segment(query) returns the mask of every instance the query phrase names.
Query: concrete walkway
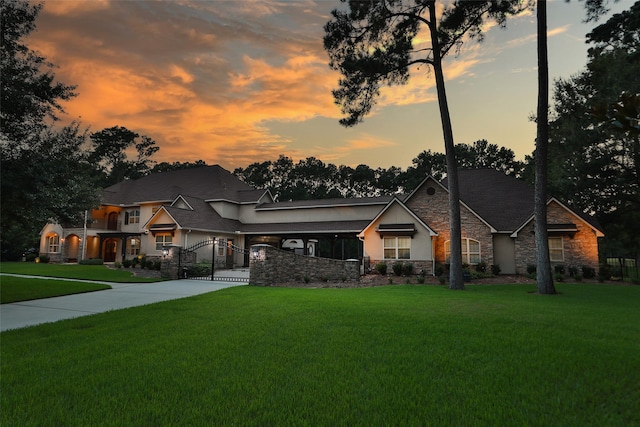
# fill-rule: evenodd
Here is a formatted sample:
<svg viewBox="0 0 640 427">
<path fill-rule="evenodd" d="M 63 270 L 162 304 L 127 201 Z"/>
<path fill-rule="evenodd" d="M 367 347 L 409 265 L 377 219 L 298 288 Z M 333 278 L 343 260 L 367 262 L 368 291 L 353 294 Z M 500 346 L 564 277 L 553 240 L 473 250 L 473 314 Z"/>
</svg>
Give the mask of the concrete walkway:
<svg viewBox="0 0 640 427">
<path fill-rule="evenodd" d="M 110 285 L 112 289 L 65 296 L 41 299 L 0 305 L 0 331 L 21 328 L 34 325 L 126 308 L 193 296 L 235 286 L 247 285 L 245 282 L 230 282 L 199 280 L 173 280 L 168 281 L 149 283 L 117 283 L 97 282 Z M 36 277 L 40 279 L 47 279 L 42 277 Z"/>
</svg>

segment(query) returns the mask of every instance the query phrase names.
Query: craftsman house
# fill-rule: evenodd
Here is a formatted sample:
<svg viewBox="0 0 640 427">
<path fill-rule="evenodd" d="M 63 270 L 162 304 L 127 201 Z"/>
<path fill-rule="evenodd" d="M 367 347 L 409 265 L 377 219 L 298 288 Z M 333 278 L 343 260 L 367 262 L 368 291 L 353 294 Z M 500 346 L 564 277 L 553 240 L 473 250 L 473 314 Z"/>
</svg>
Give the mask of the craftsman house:
<svg viewBox="0 0 640 427">
<path fill-rule="evenodd" d="M 151 174 L 140 179 L 124 181 L 103 190 L 101 207 L 86 213 L 86 221 L 80 225 L 46 224 L 41 233 L 40 254 L 49 256 L 52 262 L 76 262 L 82 259 L 101 258 L 107 263 L 136 257 L 161 258 L 169 247 L 191 248 L 203 240 L 214 243 L 197 248 L 198 258 L 213 261 L 218 267 L 229 268 L 249 265 L 249 247 L 258 244 L 265 244 L 311 256 L 360 259 L 365 269 L 379 262 L 408 261 L 432 275 L 437 264 L 446 264 L 449 254 L 448 192 L 446 180 L 441 183 L 428 176 L 411 194 L 370 198 L 313 200 L 276 202 L 268 190 L 257 190 L 244 183 L 219 165 Z M 462 219 L 463 257 L 468 264 L 499 264 L 504 274 L 525 273 L 527 264 L 535 264 L 535 248 L 533 232 L 533 189 L 525 183 L 493 170 L 460 170 L 461 215 Z M 568 265 L 598 267 L 598 237 L 604 236 L 596 221 L 552 198 L 548 201 L 549 242 L 552 262 Z"/>
</svg>

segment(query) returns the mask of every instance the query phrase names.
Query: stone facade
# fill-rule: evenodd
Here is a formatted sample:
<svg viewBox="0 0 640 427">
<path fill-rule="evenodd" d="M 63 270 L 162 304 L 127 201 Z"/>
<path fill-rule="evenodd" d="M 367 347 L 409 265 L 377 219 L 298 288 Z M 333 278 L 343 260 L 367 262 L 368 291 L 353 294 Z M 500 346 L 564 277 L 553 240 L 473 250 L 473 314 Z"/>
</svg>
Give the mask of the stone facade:
<svg viewBox="0 0 640 427">
<path fill-rule="evenodd" d="M 161 259 L 161 277 L 167 279 L 178 279 L 183 278 L 183 268 L 196 263 L 196 252 L 182 251 L 182 248 L 178 246 L 173 246 L 168 248 L 168 254 Z"/>
<path fill-rule="evenodd" d="M 445 242 L 450 240 L 449 203 L 449 194 L 437 183 L 430 179 L 421 186 L 405 204 L 410 209 L 439 235 L 435 237 L 434 250 L 434 257 L 436 264 L 446 264 Z M 468 209 L 461 205 L 461 227 L 462 237 L 480 241 L 480 253 L 481 261 L 489 265 L 493 264 L 493 238 L 490 227 L 482 221 Z"/>
<path fill-rule="evenodd" d="M 293 252 L 281 250 L 268 245 L 260 245 L 250 257 L 250 283 L 259 286 L 270 286 L 282 283 L 313 281 L 314 282 L 326 281 L 337 282 L 360 282 L 360 266 L 358 260 L 340 260 L 300 255 Z"/>
<path fill-rule="evenodd" d="M 588 266 L 597 270 L 598 266 L 598 241 L 595 231 L 584 221 L 568 211 L 557 202 L 553 201 L 547 207 L 547 224 L 576 224 L 577 232 L 548 232 L 549 237 L 562 237 L 564 261 L 551 262 L 553 268 L 557 265 L 564 265 L 566 268 Z M 516 262 L 516 269 L 518 274 L 527 274 L 527 265 L 536 265 L 536 250 L 534 228 L 534 221 L 532 220 L 519 231 L 515 240 Z"/>
</svg>

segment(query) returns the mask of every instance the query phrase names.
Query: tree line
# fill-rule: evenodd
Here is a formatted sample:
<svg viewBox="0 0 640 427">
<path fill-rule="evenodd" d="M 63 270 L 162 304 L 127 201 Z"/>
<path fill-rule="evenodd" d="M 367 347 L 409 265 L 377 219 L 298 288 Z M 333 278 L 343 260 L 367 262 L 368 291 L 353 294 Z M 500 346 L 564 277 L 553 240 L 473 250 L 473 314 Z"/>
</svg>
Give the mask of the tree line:
<svg viewBox="0 0 640 427">
<path fill-rule="evenodd" d="M 118 125 L 91 134 L 77 122 L 63 127 L 56 126 L 58 115 L 64 112 L 62 104 L 76 96 L 76 87 L 56 82 L 53 64 L 25 44 L 24 40 L 35 28 L 36 18 L 42 6 L 21 0 L 1 0 L 2 11 L 0 128 L 1 180 L 0 228 L 3 259 L 19 256 L 24 249 L 35 244 L 41 225 L 52 219 L 62 223 L 81 222 L 83 212 L 99 204 L 100 189 L 124 180 L 138 178 L 151 173 L 206 165 L 205 161 L 158 163 L 153 159 L 159 149 L 153 139 Z M 552 113 L 549 122 L 548 192 L 581 211 L 595 214 L 603 226 L 607 237 L 601 246 L 605 252 L 637 257 L 640 252 L 640 196 L 640 154 L 638 130 L 638 94 L 640 90 L 639 26 L 640 3 L 636 2 L 629 10 L 613 16 L 586 36 L 590 47 L 587 68 L 568 79 L 554 81 Z M 409 167 L 372 168 L 363 164 L 355 167 L 326 163 L 312 156 L 298 162 L 284 155 L 273 161 L 257 162 L 233 171 L 238 177 L 256 188 L 269 188 L 278 200 L 293 200 L 344 197 L 370 197 L 410 192 L 429 174 L 438 180 L 449 175 L 447 153 L 427 150 L 416 155 Z M 516 160 L 512 150 L 480 140 L 452 146 L 457 168 L 492 168 L 534 184 L 535 176 L 535 152 L 521 161 Z"/>
<path fill-rule="evenodd" d="M 233 173 L 245 182 L 256 188 L 271 190 L 275 198 L 280 201 L 334 198 L 373 197 L 410 192 L 429 175 L 440 181 L 447 175 L 445 153 L 428 150 L 417 155 L 406 170 L 395 166 L 387 168 L 375 168 L 362 164 L 355 167 L 326 163 L 314 157 L 309 157 L 295 162 L 292 158 L 282 155 L 274 161 L 255 162 L 244 168 L 236 168 Z M 516 160 L 513 150 L 488 143 L 485 139 L 469 144 L 457 144 L 454 149 L 460 168 L 487 168 L 496 169 L 515 177 L 521 177 L 526 167 L 526 163 Z"/>
</svg>

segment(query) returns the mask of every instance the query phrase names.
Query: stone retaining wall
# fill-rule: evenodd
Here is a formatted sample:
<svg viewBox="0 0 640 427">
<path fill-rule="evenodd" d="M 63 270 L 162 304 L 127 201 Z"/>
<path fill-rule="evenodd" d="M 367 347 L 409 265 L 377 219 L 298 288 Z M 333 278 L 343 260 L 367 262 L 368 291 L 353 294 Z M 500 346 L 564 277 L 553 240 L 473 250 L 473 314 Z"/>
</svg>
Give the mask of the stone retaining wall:
<svg viewBox="0 0 640 427">
<path fill-rule="evenodd" d="M 288 251 L 284 251 L 268 245 L 258 245 L 253 247 L 250 257 L 250 281 L 251 285 L 266 286 L 295 282 L 303 283 L 307 281 L 314 282 L 360 282 L 360 265 L 358 260 L 339 260 L 301 255 Z"/>
</svg>

